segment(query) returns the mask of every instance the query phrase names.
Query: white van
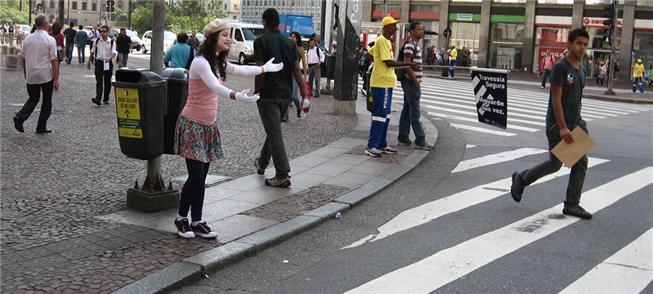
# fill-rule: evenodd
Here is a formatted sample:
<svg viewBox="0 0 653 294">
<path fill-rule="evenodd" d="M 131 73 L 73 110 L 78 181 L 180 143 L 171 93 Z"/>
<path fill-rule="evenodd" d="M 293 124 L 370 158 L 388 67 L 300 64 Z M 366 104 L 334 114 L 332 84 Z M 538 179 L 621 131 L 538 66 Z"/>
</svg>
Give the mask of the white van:
<svg viewBox="0 0 653 294">
<path fill-rule="evenodd" d="M 168 50 L 174 43 L 176 41 L 177 35 L 172 32 L 168 31 L 164 31 L 164 36 L 163 45 L 164 43 L 163 53 L 167 52 Z M 151 31 L 146 31 L 143 35 L 142 39 L 143 43 L 143 49 L 142 49 L 144 54 L 151 50 L 152 35 L 152 31 L 150 30 Z"/>
<path fill-rule="evenodd" d="M 264 33 L 263 25 L 237 22 L 232 22 L 229 23 L 232 28 L 231 31 L 231 47 L 228 54 L 227 59 L 232 62 L 237 62 L 242 65 L 252 61 L 254 61 L 254 46 L 253 44 L 255 39 Z"/>
</svg>

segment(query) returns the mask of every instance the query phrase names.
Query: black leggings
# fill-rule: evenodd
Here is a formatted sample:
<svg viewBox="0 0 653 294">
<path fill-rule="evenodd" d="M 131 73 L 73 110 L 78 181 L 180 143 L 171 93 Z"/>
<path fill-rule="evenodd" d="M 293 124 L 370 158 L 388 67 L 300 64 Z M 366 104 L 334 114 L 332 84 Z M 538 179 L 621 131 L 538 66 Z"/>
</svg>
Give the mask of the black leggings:
<svg viewBox="0 0 653 294">
<path fill-rule="evenodd" d="M 190 159 L 185 159 L 188 172 L 188 178 L 183 186 L 181 193 L 179 209 L 179 216 L 187 217 L 189 209 L 191 209 L 192 221 L 202 221 L 202 212 L 205 190 L 205 180 L 208 173 L 210 162 L 206 163 Z"/>
</svg>

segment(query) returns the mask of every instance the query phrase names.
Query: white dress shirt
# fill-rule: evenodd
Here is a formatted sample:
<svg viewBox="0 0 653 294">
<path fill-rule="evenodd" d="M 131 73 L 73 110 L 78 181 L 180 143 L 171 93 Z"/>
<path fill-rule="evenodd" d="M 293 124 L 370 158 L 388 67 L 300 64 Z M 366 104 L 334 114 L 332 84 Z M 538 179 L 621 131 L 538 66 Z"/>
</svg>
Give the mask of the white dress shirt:
<svg viewBox="0 0 653 294">
<path fill-rule="evenodd" d="M 25 60 L 26 80 L 28 84 L 41 84 L 49 82 L 53 79 L 52 72 L 51 61 L 57 59 L 57 47 L 55 39 L 44 30 L 38 29 L 33 33 L 28 35 L 24 40 L 22 44 L 22 49 L 20 54 Z"/>
<path fill-rule="evenodd" d="M 97 41 L 97 46 L 94 45 L 92 54 L 97 53 L 95 56 L 96 60 L 108 61 L 112 58 L 117 54 L 116 43 L 111 41 L 113 40 L 109 37 L 107 37 L 106 41 L 100 37 Z"/>
<path fill-rule="evenodd" d="M 318 50 L 322 51 L 317 47 L 317 46 L 313 48 L 309 48 L 306 54 L 307 54 L 307 61 L 309 65 L 311 64 L 315 64 L 319 63 L 324 62 L 325 58 L 325 56 L 324 52 L 320 52 L 319 58 L 318 55 Z"/>
</svg>

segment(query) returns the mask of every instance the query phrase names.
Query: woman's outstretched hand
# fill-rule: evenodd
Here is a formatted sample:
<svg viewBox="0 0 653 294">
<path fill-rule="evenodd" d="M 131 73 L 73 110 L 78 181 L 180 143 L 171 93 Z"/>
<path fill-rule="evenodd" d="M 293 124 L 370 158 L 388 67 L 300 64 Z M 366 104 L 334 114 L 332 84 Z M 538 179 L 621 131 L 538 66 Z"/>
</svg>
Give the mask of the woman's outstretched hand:
<svg viewBox="0 0 653 294">
<path fill-rule="evenodd" d="M 282 62 L 280 63 L 273 63 L 275 59 L 274 57 L 269 60 L 263 65 L 263 71 L 266 72 L 276 72 L 280 71 L 284 68 L 284 64 Z"/>
</svg>

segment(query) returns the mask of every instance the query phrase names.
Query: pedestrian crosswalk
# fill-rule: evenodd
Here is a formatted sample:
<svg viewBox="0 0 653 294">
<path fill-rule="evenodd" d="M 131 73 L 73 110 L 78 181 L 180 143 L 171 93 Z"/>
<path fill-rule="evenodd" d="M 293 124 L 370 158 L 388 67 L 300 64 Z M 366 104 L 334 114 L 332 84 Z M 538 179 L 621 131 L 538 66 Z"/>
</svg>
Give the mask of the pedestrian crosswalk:
<svg viewBox="0 0 653 294">
<path fill-rule="evenodd" d="M 544 129 L 548 102 L 548 92 L 532 91 L 508 88 L 508 118 L 507 129 L 503 130 L 478 122 L 476 108 L 476 103 L 473 93 L 471 81 L 457 81 L 429 78 L 424 78 L 421 87 L 421 97 L 420 104 L 422 112 L 433 118 L 441 118 L 450 121 L 454 127 L 464 131 L 508 137 L 514 136 L 524 133 L 532 133 Z M 598 120 L 651 111 L 653 107 L 646 105 L 633 105 L 622 103 L 583 99 L 582 117 L 587 121 Z M 393 100 L 398 111 L 403 105 L 403 91 L 399 82 L 393 91 Z M 359 84 L 362 88 L 362 80 Z"/>
<path fill-rule="evenodd" d="M 483 233 L 438 251 L 421 259 L 400 266 L 366 281 L 361 282 L 345 293 L 431 293 L 489 264 L 543 239 L 576 223 L 580 219 L 561 215 L 562 203 L 539 211 L 534 211 L 531 215 Z M 653 227 L 646 231 L 586 273 L 581 274 L 560 293 L 639 293 L 653 281 Z M 481 184 L 406 210 L 379 227 L 376 234 L 369 235 L 341 249 L 346 250 L 367 246 L 374 246 L 380 241 L 406 231 L 428 226 L 449 215 L 501 197 L 509 197 L 511 177 L 507 177 Z M 596 213 L 609 208 L 618 201 L 641 192 L 653 183 L 653 166 L 642 166 L 623 173 L 584 192 L 583 199 L 592 199 L 581 203 L 589 212 Z M 542 156 L 547 150 L 535 148 L 519 148 L 479 156 L 463 160 L 452 172 L 451 176 L 456 176 L 485 168 L 494 169 L 498 165 L 504 165 L 518 159 L 527 160 L 532 156 Z M 536 186 L 569 175 L 570 169 L 563 168 L 557 172 L 542 178 L 529 187 Z M 590 157 L 588 167 L 590 171 L 610 162 L 606 159 Z"/>
</svg>

